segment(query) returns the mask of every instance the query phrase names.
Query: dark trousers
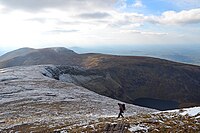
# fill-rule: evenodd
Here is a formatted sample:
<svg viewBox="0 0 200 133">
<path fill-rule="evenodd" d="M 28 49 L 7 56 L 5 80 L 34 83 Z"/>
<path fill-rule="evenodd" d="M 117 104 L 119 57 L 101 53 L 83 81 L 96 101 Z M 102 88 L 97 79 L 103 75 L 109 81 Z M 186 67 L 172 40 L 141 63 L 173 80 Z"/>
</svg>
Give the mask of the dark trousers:
<svg viewBox="0 0 200 133">
<path fill-rule="evenodd" d="M 118 119 L 121 115 L 124 119 L 123 113 L 122 115 L 123 111 L 120 111 L 118 115 Z"/>
</svg>

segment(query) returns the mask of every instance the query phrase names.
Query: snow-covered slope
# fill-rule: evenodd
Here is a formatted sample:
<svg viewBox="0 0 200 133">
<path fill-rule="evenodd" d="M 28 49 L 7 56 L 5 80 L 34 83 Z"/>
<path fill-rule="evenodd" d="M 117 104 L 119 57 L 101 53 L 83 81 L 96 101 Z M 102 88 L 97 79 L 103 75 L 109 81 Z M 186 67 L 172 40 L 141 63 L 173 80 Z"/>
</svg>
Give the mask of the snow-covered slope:
<svg viewBox="0 0 200 133">
<path fill-rule="evenodd" d="M 16 67 L 10 68 L 0 69 L 0 132 L 6 130 L 26 130 L 30 131 L 34 130 L 39 127 L 43 130 L 47 128 L 60 127 L 62 126 L 86 123 L 92 120 L 96 120 L 98 118 L 108 116 L 117 116 L 118 112 L 118 107 L 117 103 L 121 102 L 104 96 L 99 95 L 86 89 L 82 87 L 77 86 L 71 83 L 62 82 L 47 77 L 43 75 L 44 73 L 48 74 L 44 66 L 29 66 L 25 67 Z M 155 110 L 140 107 L 128 104 L 126 104 L 127 110 L 125 116 L 137 114 L 142 113 L 154 112 Z M 22 129 L 19 129 L 20 125 L 26 126 Z"/>
</svg>

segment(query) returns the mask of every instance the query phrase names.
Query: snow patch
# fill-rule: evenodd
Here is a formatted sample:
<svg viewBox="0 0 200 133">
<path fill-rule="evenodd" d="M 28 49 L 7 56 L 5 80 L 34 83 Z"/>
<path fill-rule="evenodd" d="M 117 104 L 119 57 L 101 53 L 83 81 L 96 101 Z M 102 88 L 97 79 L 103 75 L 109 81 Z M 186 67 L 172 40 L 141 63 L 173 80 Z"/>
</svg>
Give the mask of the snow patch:
<svg viewBox="0 0 200 133">
<path fill-rule="evenodd" d="M 143 125 L 136 125 L 132 126 L 129 130 L 129 131 L 134 132 L 148 132 L 148 127 L 147 127 Z"/>
<path fill-rule="evenodd" d="M 195 107 L 191 108 L 183 109 L 185 111 L 179 114 L 184 115 L 188 114 L 190 116 L 195 116 L 200 113 L 200 107 Z"/>
<path fill-rule="evenodd" d="M 188 114 L 190 116 L 195 116 L 200 113 L 200 107 L 190 107 L 192 108 L 187 108 L 179 109 L 171 110 L 163 111 L 155 112 L 155 114 L 162 113 L 162 112 L 171 113 L 178 113 L 182 115 L 187 115 Z"/>
</svg>

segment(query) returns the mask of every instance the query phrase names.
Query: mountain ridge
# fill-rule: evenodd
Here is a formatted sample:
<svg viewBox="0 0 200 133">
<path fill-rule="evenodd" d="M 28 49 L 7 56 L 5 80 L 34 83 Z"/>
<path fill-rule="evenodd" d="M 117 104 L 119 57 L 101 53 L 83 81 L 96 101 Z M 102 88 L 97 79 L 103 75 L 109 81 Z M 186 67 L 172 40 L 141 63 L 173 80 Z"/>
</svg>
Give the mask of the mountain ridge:
<svg viewBox="0 0 200 133">
<path fill-rule="evenodd" d="M 100 54 L 91 53 L 85 54 L 78 54 L 72 51 L 68 50 L 64 50 L 64 52 L 58 50 L 56 51 L 57 48 L 47 48 L 45 49 L 40 49 L 39 52 L 33 52 L 25 56 L 19 56 L 5 62 L 0 62 L 0 67 L 4 66 L 8 67 L 9 66 L 34 65 L 51 64 L 65 66 L 67 66 L 63 68 L 59 66 L 55 69 L 65 69 L 60 72 L 53 72 L 56 71 L 52 68 L 48 68 L 56 75 L 54 78 L 58 80 L 62 80 L 66 82 L 71 82 L 77 85 L 82 86 L 86 88 L 99 94 L 103 95 L 120 100 L 126 102 L 139 105 L 162 110 L 193 106 L 200 105 L 200 101 L 199 97 L 200 93 L 200 67 L 198 66 L 174 62 L 157 58 L 137 56 L 119 56 Z M 159 108 L 149 105 L 156 105 L 151 102 L 156 100 L 159 103 L 164 104 L 167 100 L 171 106 L 163 108 Z M 77 70 L 77 68 L 71 69 L 66 68 L 75 66 L 79 68 L 83 68 L 83 71 Z M 145 100 L 149 101 L 147 105 L 143 104 Z"/>
</svg>

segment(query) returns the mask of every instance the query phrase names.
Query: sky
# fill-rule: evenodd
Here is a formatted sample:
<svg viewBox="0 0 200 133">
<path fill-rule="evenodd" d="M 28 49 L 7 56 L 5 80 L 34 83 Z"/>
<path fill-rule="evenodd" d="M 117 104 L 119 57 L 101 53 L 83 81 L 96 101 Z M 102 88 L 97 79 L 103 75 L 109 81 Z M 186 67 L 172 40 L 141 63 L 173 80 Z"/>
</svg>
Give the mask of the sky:
<svg viewBox="0 0 200 133">
<path fill-rule="evenodd" d="M 106 46 L 150 45 L 152 44 L 159 45 L 181 45 L 200 44 L 200 0 L 0 0 L 0 50 L 7 49 L 14 49 L 22 47 L 42 48 L 45 47 L 83 47 Z"/>
</svg>

